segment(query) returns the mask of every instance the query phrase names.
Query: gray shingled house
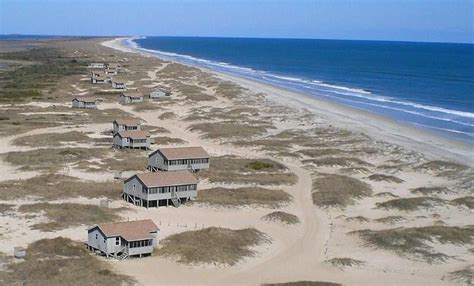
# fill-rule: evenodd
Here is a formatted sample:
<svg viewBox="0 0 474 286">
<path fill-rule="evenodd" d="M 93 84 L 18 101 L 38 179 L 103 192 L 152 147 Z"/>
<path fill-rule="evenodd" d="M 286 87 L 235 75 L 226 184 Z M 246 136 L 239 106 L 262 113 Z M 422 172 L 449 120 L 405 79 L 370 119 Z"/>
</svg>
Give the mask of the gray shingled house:
<svg viewBox="0 0 474 286">
<path fill-rule="evenodd" d="M 201 147 L 179 147 L 175 148 L 160 148 L 149 155 L 148 160 L 148 169 L 151 171 L 156 171 L 161 170 L 166 171 L 185 170 L 196 171 L 209 168 L 209 154 Z"/>
<path fill-rule="evenodd" d="M 113 121 L 113 134 L 124 131 L 140 131 L 141 129 L 141 123 L 140 119 L 134 118 L 119 118 Z"/>
<path fill-rule="evenodd" d="M 152 207 L 167 206 L 171 204 L 177 207 L 182 203 L 197 198 L 197 185 L 198 181 L 194 175 L 188 171 L 175 171 L 173 172 L 161 172 L 141 173 L 133 176 L 124 181 L 122 197 L 125 200 L 136 205 L 145 207 L 147 208 Z"/>
<path fill-rule="evenodd" d="M 113 134 L 113 147 L 123 149 L 123 148 L 140 149 L 149 149 L 151 142 L 150 135 L 148 131 L 121 131 Z"/>
<path fill-rule="evenodd" d="M 151 255 L 158 242 L 158 235 L 159 229 L 151 219 L 144 219 L 144 220 L 99 224 L 88 229 L 88 238 L 87 245 L 89 250 L 94 251 L 98 254 L 106 256 L 107 258 L 111 256 L 120 259 L 124 259 L 130 256 L 136 256 Z"/>
<path fill-rule="evenodd" d="M 75 108 L 97 109 L 97 98 L 93 97 L 82 96 L 80 97 L 76 97 L 73 99 L 72 100 L 72 107 Z"/>
</svg>

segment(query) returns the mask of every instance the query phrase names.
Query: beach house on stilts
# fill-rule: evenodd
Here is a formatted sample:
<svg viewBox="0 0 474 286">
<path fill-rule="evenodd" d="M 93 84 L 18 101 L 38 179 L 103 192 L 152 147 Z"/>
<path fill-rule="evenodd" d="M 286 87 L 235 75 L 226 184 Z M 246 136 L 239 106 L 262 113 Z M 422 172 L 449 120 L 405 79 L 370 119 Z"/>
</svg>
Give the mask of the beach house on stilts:
<svg viewBox="0 0 474 286">
<path fill-rule="evenodd" d="M 138 206 L 142 206 L 147 208 L 172 205 L 177 207 L 182 203 L 195 199 L 197 196 L 197 186 L 198 180 L 190 171 L 175 171 L 173 172 L 161 172 L 141 173 L 133 176 L 124 181 L 122 196 L 123 199 L 128 202 Z"/>
<path fill-rule="evenodd" d="M 101 224 L 96 225 L 88 229 L 88 238 L 87 245 L 88 249 L 106 257 L 114 257 L 118 259 L 124 259 L 133 256 L 137 256 L 141 257 L 147 255 L 151 255 L 158 242 L 158 235 L 159 229 L 153 221 L 149 219 L 123 222 Z"/>
<path fill-rule="evenodd" d="M 148 170 L 153 171 L 158 171 L 160 170 L 165 171 L 188 170 L 194 172 L 204 169 L 209 169 L 209 154 L 201 147 L 178 147 L 176 148 L 162 148 L 158 149 L 149 155 L 148 160 Z"/>
</svg>

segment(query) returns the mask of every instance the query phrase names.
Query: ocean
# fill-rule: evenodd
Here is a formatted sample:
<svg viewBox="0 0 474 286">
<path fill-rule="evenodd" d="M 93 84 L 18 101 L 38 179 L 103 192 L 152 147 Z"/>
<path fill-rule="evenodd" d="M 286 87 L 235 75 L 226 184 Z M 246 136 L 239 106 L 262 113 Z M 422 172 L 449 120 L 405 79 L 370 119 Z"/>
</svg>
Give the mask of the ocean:
<svg viewBox="0 0 474 286">
<path fill-rule="evenodd" d="M 263 82 L 323 99 L 332 101 L 388 117 L 400 122 L 418 127 L 449 138 L 474 144 L 474 45 L 470 44 L 366 41 L 294 39 L 220 38 L 185 37 L 144 37 L 128 41 L 129 45 L 169 59 Z"/>
</svg>

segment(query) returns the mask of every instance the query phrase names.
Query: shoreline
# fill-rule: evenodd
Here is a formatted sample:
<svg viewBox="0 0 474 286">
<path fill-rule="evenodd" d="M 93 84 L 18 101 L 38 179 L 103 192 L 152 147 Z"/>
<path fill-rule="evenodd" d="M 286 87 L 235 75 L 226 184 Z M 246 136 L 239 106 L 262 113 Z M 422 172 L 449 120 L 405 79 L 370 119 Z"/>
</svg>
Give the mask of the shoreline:
<svg viewBox="0 0 474 286">
<path fill-rule="evenodd" d="M 254 92 L 267 94 L 268 98 L 282 105 L 288 105 L 306 109 L 325 118 L 333 125 L 342 128 L 365 133 L 371 138 L 402 146 L 410 150 L 421 153 L 431 159 L 451 160 L 463 164 L 474 166 L 473 146 L 467 143 L 449 139 L 395 120 L 387 117 L 315 97 L 310 95 L 255 81 L 206 68 L 185 63 L 171 59 L 149 54 L 143 51 L 124 45 L 123 41 L 136 37 L 122 37 L 102 42 L 103 46 L 124 52 L 129 52 L 148 57 L 156 57 L 160 59 L 193 67 L 216 75 L 222 79 L 231 81 Z"/>
</svg>

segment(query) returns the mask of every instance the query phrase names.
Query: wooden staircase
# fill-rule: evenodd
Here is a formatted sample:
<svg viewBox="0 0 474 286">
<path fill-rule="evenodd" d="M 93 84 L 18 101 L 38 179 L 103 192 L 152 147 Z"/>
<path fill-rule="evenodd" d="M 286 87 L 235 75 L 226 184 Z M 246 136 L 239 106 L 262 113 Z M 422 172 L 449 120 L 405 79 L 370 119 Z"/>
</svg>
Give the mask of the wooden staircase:
<svg viewBox="0 0 474 286">
<path fill-rule="evenodd" d="M 179 198 L 176 194 L 176 191 L 172 191 L 171 194 L 171 200 L 172 204 L 176 207 L 179 207 L 181 203 L 180 199 Z"/>
<path fill-rule="evenodd" d="M 123 246 L 125 247 L 121 247 L 123 248 L 116 253 L 122 253 L 116 257 L 118 258 L 116 259 L 122 260 L 127 259 L 129 256 L 128 252 L 126 250 L 126 246 Z"/>
</svg>

